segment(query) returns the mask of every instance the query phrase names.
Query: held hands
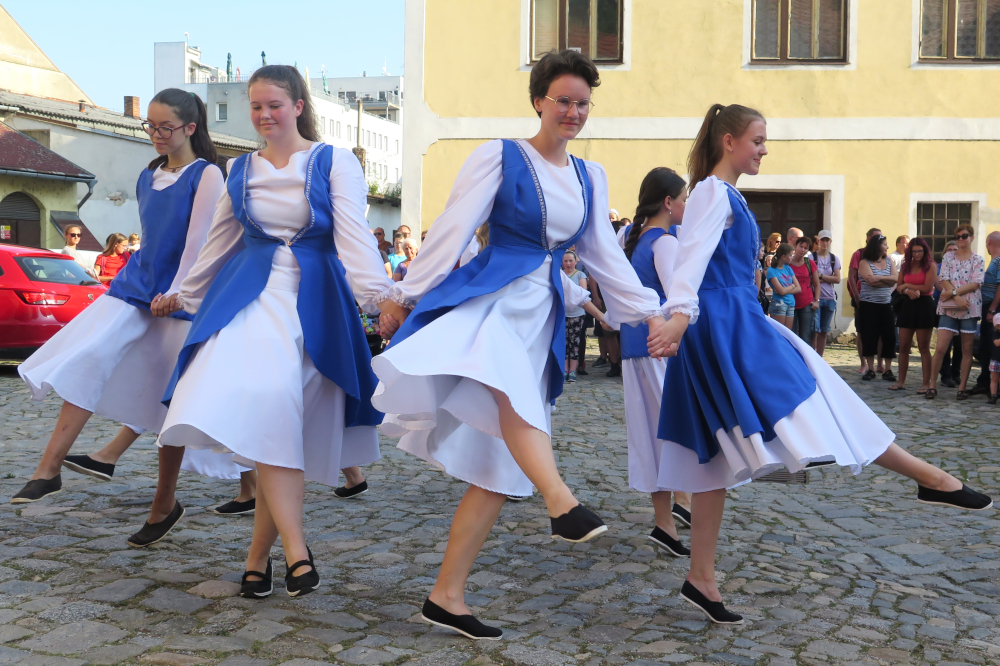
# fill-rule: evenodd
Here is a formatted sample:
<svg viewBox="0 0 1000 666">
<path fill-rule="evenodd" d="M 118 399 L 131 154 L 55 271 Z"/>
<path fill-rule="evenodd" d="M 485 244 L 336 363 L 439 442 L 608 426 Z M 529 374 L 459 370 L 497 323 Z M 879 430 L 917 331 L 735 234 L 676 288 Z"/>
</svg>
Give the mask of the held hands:
<svg viewBox="0 0 1000 666">
<path fill-rule="evenodd" d="M 819 303 L 815 301 L 811 303 L 811 308 L 814 310 L 818 310 L 819 308 Z"/>
<path fill-rule="evenodd" d="M 389 341 L 408 316 L 411 310 L 400 305 L 391 300 L 387 299 L 380 304 L 381 313 L 379 317 L 379 324 L 382 337 Z"/>
<path fill-rule="evenodd" d="M 178 302 L 178 294 L 175 293 L 165 298 L 162 294 L 158 294 L 152 301 L 150 305 L 150 310 L 154 317 L 167 317 L 182 309 Z"/>
<path fill-rule="evenodd" d="M 648 348 L 651 357 L 656 358 L 675 356 L 678 350 L 680 341 L 688 326 L 690 319 L 686 314 L 674 313 L 668 321 L 659 316 L 648 320 L 650 334 L 647 340 Z"/>
<path fill-rule="evenodd" d="M 615 330 L 612 326 L 608 325 L 605 321 L 601 321 L 600 324 L 603 330 L 608 331 L 613 331 Z"/>
</svg>

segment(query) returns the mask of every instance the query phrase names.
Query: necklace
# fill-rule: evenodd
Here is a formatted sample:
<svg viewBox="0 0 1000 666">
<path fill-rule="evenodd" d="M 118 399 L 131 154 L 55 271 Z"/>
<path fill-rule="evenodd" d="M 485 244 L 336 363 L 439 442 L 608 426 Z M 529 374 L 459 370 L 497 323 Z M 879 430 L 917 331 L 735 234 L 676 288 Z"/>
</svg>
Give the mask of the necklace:
<svg viewBox="0 0 1000 666">
<path fill-rule="evenodd" d="M 172 173 L 176 173 L 192 163 L 198 159 L 176 167 L 168 167 L 165 162 L 160 168 L 166 171 Z"/>
</svg>

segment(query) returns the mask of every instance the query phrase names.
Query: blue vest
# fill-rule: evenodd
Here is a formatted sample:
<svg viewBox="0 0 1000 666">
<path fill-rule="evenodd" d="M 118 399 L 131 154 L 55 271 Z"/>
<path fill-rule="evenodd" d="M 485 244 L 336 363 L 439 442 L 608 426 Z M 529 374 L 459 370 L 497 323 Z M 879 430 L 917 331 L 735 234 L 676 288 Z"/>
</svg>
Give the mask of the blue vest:
<svg viewBox="0 0 1000 666">
<path fill-rule="evenodd" d="M 106 295 L 118 298 L 134 306 L 148 309 L 153 298 L 168 291 L 177 273 L 186 242 L 194 198 L 203 173 L 210 163 L 200 159 L 189 166 L 173 184 L 162 190 L 152 189 L 153 170 L 143 169 L 138 181 L 136 191 L 142 235 L 141 246 L 111 283 Z M 172 316 L 190 320 L 191 316 L 182 311 Z"/>
<path fill-rule="evenodd" d="M 641 234 L 632 253 L 631 262 L 642 285 L 656 291 L 661 307 L 666 301 L 666 296 L 663 290 L 662 284 L 656 271 L 654 260 L 653 243 L 663 235 L 668 234 L 677 238 L 677 225 L 672 225 L 669 230 L 655 228 Z M 621 325 L 620 332 L 621 356 L 624 359 L 649 357 L 647 341 L 649 334 L 648 324 L 643 322 L 635 326 Z"/>
<path fill-rule="evenodd" d="M 584 195 L 584 213 L 580 228 L 573 237 L 553 247 L 549 246 L 546 234 L 547 214 L 543 193 L 533 166 L 524 150 L 516 141 L 503 140 L 502 159 L 503 178 L 488 219 L 489 231 L 489 245 L 469 263 L 453 272 L 435 288 L 425 294 L 392 339 L 392 345 L 399 344 L 417 331 L 464 302 L 496 291 L 539 268 L 547 257 L 551 257 L 551 276 L 556 321 L 549 357 L 550 399 L 561 395 L 565 358 L 565 314 L 562 285 L 559 273 L 564 252 L 575 243 L 586 227 L 593 201 L 593 189 L 583 160 L 570 156 Z"/>
<path fill-rule="evenodd" d="M 279 245 L 287 244 L 299 264 L 301 275 L 297 300 L 297 310 L 304 336 L 304 347 L 319 372 L 346 392 L 345 423 L 347 427 L 381 424 L 383 415 L 372 407 L 370 400 L 378 381 L 370 368 L 371 355 L 343 265 L 338 257 L 333 238 L 333 212 L 331 204 L 329 175 L 332 164 L 332 146 L 322 143 L 309 157 L 304 193 L 311 212 L 311 222 L 287 242 L 266 234 L 249 216 L 246 206 L 246 186 L 250 164 L 250 153 L 235 159 L 227 184 L 235 215 L 244 227 L 244 249 L 228 261 L 213 282 L 194 320 L 163 400 L 168 406 L 176 385 L 198 345 L 229 324 L 238 313 L 257 299 L 264 289 L 270 275 L 274 253 Z"/>
</svg>

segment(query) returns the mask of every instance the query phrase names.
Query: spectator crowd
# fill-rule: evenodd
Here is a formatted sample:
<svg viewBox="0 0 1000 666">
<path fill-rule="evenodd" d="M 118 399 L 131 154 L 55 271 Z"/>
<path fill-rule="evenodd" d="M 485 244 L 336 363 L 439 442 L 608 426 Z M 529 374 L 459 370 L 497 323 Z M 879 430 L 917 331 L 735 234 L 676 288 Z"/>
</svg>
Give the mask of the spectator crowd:
<svg viewBox="0 0 1000 666">
<path fill-rule="evenodd" d="M 80 250 L 78 246 L 82 236 L 82 228 L 72 224 L 64 229 L 65 244 L 61 253 L 72 257 L 94 279 L 106 285 L 110 283 L 125 266 L 133 254 L 139 250 L 140 244 L 140 236 L 134 233 L 127 237 L 119 233 L 113 233 L 106 238 L 104 250 L 93 257 L 94 253 Z"/>
</svg>

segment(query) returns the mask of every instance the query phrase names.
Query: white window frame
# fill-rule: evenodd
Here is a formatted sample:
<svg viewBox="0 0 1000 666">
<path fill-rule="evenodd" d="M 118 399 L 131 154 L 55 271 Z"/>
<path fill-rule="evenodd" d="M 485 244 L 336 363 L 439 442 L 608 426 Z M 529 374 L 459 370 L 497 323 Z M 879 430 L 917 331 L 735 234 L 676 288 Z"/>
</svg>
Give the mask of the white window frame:
<svg viewBox="0 0 1000 666">
<path fill-rule="evenodd" d="M 632 67 L 632 18 L 633 0 L 622 0 L 622 63 L 595 63 L 599 71 L 630 71 Z M 519 70 L 523 72 L 530 72 L 532 68 L 531 57 L 531 0 L 520 0 L 521 7 L 520 54 L 521 61 Z"/>
<path fill-rule="evenodd" d="M 228 122 L 228 102 L 216 102 L 216 122 Z M 220 111 L 222 107 L 226 107 L 226 118 L 220 118 Z"/>
<path fill-rule="evenodd" d="M 743 33 L 743 70 L 782 70 L 786 71 L 805 70 L 813 70 L 849 71 L 857 69 L 859 0 L 847 0 L 848 21 L 846 27 L 848 31 L 846 43 L 847 47 L 846 61 L 826 63 L 812 61 L 808 63 L 796 64 L 774 64 L 758 61 L 752 62 L 753 24 L 753 0 L 744 0 Z M 919 6 L 920 0 L 914 0 Z"/>
<path fill-rule="evenodd" d="M 945 193 L 911 193 L 910 198 L 908 235 L 912 238 L 920 236 L 917 228 L 918 204 L 923 203 L 967 203 L 972 204 L 972 210 L 970 222 L 975 232 L 975 252 L 987 258 L 986 241 L 987 230 L 980 211 L 987 210 L 988 197 L 987 193 L 959 193 L 955 192 Z"/>
</svg>

